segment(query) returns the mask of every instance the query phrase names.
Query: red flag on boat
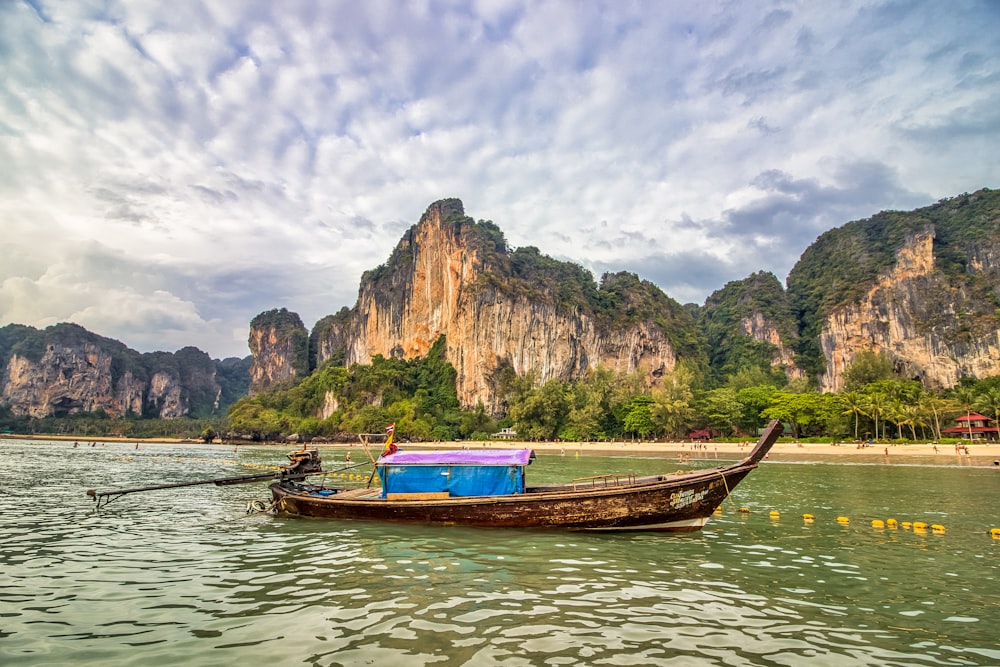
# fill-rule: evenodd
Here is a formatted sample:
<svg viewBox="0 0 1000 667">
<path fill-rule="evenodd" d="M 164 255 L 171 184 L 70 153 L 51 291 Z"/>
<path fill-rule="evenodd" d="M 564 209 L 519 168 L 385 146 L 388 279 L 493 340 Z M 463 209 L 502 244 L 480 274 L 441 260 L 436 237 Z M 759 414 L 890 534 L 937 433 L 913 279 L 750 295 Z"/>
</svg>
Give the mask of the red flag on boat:
<svg viewBox="0 0 1000 667">
<path fill-rule="evenodd" d="M 398 449 L 393 443 L 394 436 L 395 422 L 386 427 L 387 439 L 381 457 L 395 453 Z"/>
</svg>

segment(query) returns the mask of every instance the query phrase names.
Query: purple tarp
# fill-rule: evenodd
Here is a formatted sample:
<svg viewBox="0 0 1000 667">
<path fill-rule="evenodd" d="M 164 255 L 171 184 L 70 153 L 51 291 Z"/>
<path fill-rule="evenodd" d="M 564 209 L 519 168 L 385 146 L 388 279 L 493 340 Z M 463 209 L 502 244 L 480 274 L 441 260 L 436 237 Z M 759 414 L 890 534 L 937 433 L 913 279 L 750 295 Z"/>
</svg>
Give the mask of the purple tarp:
<svg viewBox="0 0 1000 667">
<path fill-rule="evenodd" d="M 401 451 L 378 458 L 379 465 L 459 465 L 482 466 L 521 466 L 528 465 L 534 457 L 534 450 L 526 449 L 510 450 L 458 450 L 436 451 Z"/>
</svg>

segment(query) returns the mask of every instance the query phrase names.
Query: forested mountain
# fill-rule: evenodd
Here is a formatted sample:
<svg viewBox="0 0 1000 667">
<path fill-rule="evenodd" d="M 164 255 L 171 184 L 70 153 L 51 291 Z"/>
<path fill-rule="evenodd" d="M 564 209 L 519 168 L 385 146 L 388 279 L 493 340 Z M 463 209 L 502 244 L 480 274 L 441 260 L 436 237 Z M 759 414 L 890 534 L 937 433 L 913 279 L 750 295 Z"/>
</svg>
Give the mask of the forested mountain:
<svg viewBox="0 0 1000 667">
<path fill-rule="evenodd" d="M 217 415 L 242 396 L 232 418 L 263 438 L 300 429 L 324 434 L 374 427 L 388 419 L 402 421 L 419 437 L 480 435 L 499 425 L 517 424 L 536 437 L 610 438 L 627 434 L 680 433 L 692 425 L 728 424 L 751 429 L 784 391 L 786 404 L 803 391 L 839 392 L 890 376 L 933 392 L 1000 374 L 1000 192 L 983 189 L 909 212 L 886 211 L 826 232 L 803 253 L 784 286 L 765 270 L 719 288 L 701 306 L 677 303 L 656 286 L 629 272 L 607 273 L 598 281 L 579 265 L 552 259 L 533 247 L 510 248 L 497 224 L 468 217 L 458 199 L 436 201 L 400 240 L 385 264 L 363 274 L 356 303 L 318 321 L 310 332 L 297 314 L 281 308 L 259 314 L 250 324 L 251 360 L 213 361 L 197 349 L 142 354 L 69 323 L 40 330 L 15 324 L 0 328 L 0 409 L 38 416 L 94 412 L 164 417 Z"/>
<path fill-rule="evenodd" d="M 884 212 L 824 234 L 803 255 L 789 277 L 787 291 L 773 274 L 760 272 L 720 288 L 701 306 L 680 306 L 655 286 L 630 273 L 606 274 L 598 285 L 583 268 L 544 256 L 535 248 L 510 249 L 496 224 L 467 217 L 458 200 L 437 201 L 404 236 L 386 263 L 363 276 L 357 304 L 321 320 L 308 335 L 310 370 L 332 364 L 346 368 L 351 376 L 365 366 L 383 369 L 390 359 L 420 361 L 435 343 L 442 346 L 440 359 L 456 368 L 456 397 L 463 408 L 531 429 L 536 437 L 604 437 L 666 430 L 668 424 L 756 422 L 779 388 L 839 390 L 854 359 L 888 369 L 895 377 L 918 379 L 929 391 L 950 388 L 961 380 L 988 377 L 1000 373 L 998 343 L 998 193 L 985 189 L 910 212 Z M 360 413 L 335 391 L 327 392 L 313 417 L 343 425 Z M 279 342 L 255 352 L 255 365 L 291 368 L 281 351 L 289 346 L 276 331 L 259 331 L 250 338 Z M 371 408 L 387 420 L 402 412 L 383 403 L 386 393 L 373 390 Z M 294 332 L 299 358 L 307 332 L 303 326 Z M 452 432 L 466 434 L 452 417 Z M 693 416 L 700 395 L 701 419 Z M 751 390 L 753 384 L 772 387 L 766 391 Z M 546 423 L 543 415 L 562 414 Z M 255 391 L 268 392 L 266 382 Z"/>
<path fill-rule="evenodd" d="M 704 375 L 708 367 L 703 340 L 690 313 L 654 285 L 630 273 L 605 274 L 599 285 L 583 267 L 544 256 L 534 246 L 511 250 L 496 224 L 467 217 L 460 201 L 452 199 L 432 203 L 419 222 L 406 232 L 385 264 L 363 275 L 356 306 L 319 322 L 310 335 L 310 359 L 315 369 L 332 360 L 346 365 L 370 363 L 376 357 L 411 359 L 423 356 L 444 335 L 444 358 L 455 367 L 459 404 L 469 408 L 481 403 L 490 414 L 498 416 L 507 411 L 501 385 L 509 374 L 522 378 L 532 371 L 538 382 L 578 380 L 599 366 L 621 373 L 641 373 L 650 385 L 682 363 Z M 256 352 L 253 392 L 265 391 L 274 379 L 281 381 L 289 376 L 283 369 L 294 367 L 287 355 L 293 334 L 299 341 L 307 337 L 304 328 L 296 333 L 282 322 L 277 327 L 266 321 L 251 329 L 251 340 L 268 343 Z"/>
<path fill-rule="evenodd" d="M 984 190 L 963 194 L 911 212 L 886 211 L 826 232 L 806 250 L 787 278 L 787 292 L 799 325 L 799 362 L 827 391 L 841 388 L 843 368 L 861 351 L 885 352 L 900 373 L 936 388 L 953 386 L 962 376 L 985 377 L 1000 373 L 1000 191 Z"/>
</svg>

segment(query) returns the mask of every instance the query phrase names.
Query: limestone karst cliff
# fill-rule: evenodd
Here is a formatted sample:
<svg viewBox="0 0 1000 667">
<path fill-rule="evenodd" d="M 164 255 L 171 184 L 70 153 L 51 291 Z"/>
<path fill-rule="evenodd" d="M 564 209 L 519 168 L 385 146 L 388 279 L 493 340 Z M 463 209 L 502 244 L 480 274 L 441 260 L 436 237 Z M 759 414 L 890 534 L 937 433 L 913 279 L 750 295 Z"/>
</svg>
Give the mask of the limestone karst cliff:
<svg viewBox="0 0 1000 667">
<path fill-rule="evenodd" d="M 250 395 L 264 392 L 276 385 L 296 377 L 301 378 L 308 374 L 309 369 L 308 354 L 308 333 L 298 314 L 289 312 L 285 307 L 261 313 L 251 321 L 248 343 L 254 360 L 250 369 Z"/>
<path fill-rule="evenodd" d="M 963 376 L 979 378 L 1000 374 L 1000 191 L 982 190 L 945 200 L 911 212 L 884 212 L 825 233 L 803 255 L 788 277 L 788 295 L 797 308 L 803 340 L 802 359 L 816 374 L 821 390 L 838 391 L 843 387 L 843 371 L 860 351 L 884 352 L 902 376 L 919 380 L 929 389 L 950 388 Z"/>
<path fill-rule="evenodd" d="M 310 369 L 332 360 L 339 364 L 367 363 L 376 355 L 408 359 L 423 356 L 440 335 L 447 339 L 446 358 L 456 368 L 459 400 L 468 408 L 481 401 L 492 413 L 503 412 L 496 379 L 507 373 L 535 373 L 537 381 L 577 379 L 596 366 L 627 372 L 639 370 L 651 386 L 682 359 L 720 382 L 738 370 L 753 367 L 794 380 L 812 378 L 824 390 L 839 390 L 844 369 L 863 349 L 886 352 L 902 375 L 922 380 L 929 388 L 949 388 L 963 375 L 979 377 L 1000 373 L 998 346 L 1000 295 L 998 192 L 983 190 L 908 213 L 884 212 L 826 233 L 805 252 L 789 276 L 787 291 L 771 273 L 759 272 L 729 284 L 710 296 L 703 307 L 682 307 L 652 285 L 629 273 L 606 274 L 598 286 L 583 268 L 546 257 L 534 248 L 508 249 L 501 230 L 494 224 L 467 217 L 459 200 L 436 201 L 400 241 L 385 264 L 363 275 L 356 304 L 318 322 L 309 336 Z M 290 368 L 274 335 L 262 369 Z M 288 348 L 301 358 L 303 327 L 295 326 L 297 345 Z"/>
<path fill-rule="evenodd" d="M 807 378 L 826 391 L 842 389 L 844 371 L 861 351 L 884 352 L 902 376 L 919 379 L 929 388 L 948 388 L 964 376 L 979 378 L 1000 374 L 1000 191 L 981 190 L 909 212 L 886 211 L 823 233 L 802 255 L 783 286 L 766 270 L 722 287 L 701 306 L 679 304 L 650 283 L 629 272 L 602 275 L 599 283 L 581 266 L 552 259 L 533 247 L 509 248 L 498 225 L 466 216 L 460 200 L 436 201 L 402 237 L 385 264 L 363 275 L 356 304 L 318 321 L 309 333 L 297 314 L 280 309 L 262 313 L 251 322 L 249 343 L 254 360 L 213 361 L 193 347 L 170 353 L 142 354 L 69 323 L 39 330 L 21 325 L 0 326 L 0 410 L 41 417 L 102 411 L 110 415 L 178 416 L 220 414 L 239 397 L 304 377 L 324 364 L 368 363 L 377 355 L 399 359 L 422 357 L 443 336 L 446 360 L 455 368 L 459 401 L 468 408 L 480 402 L 494 415 L 504 412 L 503 379 L 533 373 L 537 381 L 578 379 L 595 367 L 640 374 L 650 386 L 683 362 L 711 387 L 744 368 L 758 368 L 776 378 Z M 337 397 L 330 395 L 318 412 L 325 417 L 337 408 Z"/>
<path fill-rule="evenodd" d="M 544 257 L 533 247 L 509 252 L 500 230 L 490 222 L 473 222 L 457 199 L 432 203 L 419 222 L 403 236 L 386 265 L 364 275 L 355 307 L 319 323 L 312 337 L 317 365 L 335 357 L 345 363 L 367 363 L 374 355 L 408 358 L 424 355 L 442 334 L 447 342 L 446 359 L 456 368 L 459 402 L 470 407 L 482 402 L 493 413 L 503 409 L 496 378 L 506 368 L 521 376 L 533 370 L 539 381 L 576 379 L 597 365 L 621 372 L 641 372 L 651 386 L 685 357 L 697 366 L 705 366 L 704 354 L 697 341 L 692 317 L 659 289 L 629 273 L 606 275 L 599 288 L 583 268 Z"/>
<path fill-rule="evenodd" d="M 1000 328 L 994 323 L 969 321 L 979 309 L 964 290 L 951 284 L 947 277 L 937 269 L 933 252 L 934 228 L 929 227 L 908 238 L 898 252 L 895 266 L 879 275 L 877 280 L 858 301 L 832 309 L 823 320 L 820 336 L 820 345 L 826 364 L 821 380 L 821 390 L 840 391 L 843 387 L 843 371 L 859 352 L 868 350 L 885 353 L 902 376 L 920 380 L 925 387 L 935 389 L 952 387 L 962 376 L 985 377 L 1000 374 Z M 996 265 L 982 264 L 976 271 Z M 980 312 L 978 316 L 990 319 L 989 314 Z"/>
<path fill-rule="evenodd" d="M 216 363 L 202 351 L 189 347 L 173 353 L 160 352 L 143 355 L 114 340 L 96 335 L 76 325 L 65 323 L 50 327 L 42 331 L 21 325 L 9 325 L 0 329 L 0 406 L 15 414 L 40 418 L 102 411 L 113 418 L 127 415 L 172 418 L 194 414 L 220 414 L 225 407 L 220 401 L 222 388 L 216 379 Z"/>
</svg>

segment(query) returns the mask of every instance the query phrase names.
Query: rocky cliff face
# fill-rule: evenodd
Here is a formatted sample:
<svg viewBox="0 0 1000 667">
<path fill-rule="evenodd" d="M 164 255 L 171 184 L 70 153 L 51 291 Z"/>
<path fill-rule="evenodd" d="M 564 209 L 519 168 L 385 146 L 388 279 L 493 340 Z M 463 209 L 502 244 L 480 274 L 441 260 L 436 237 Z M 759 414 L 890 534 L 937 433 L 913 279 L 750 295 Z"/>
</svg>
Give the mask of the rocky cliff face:
<svg viewBox="0 0 1000 667">
<path fill-rule="evenodd" d="M 843 387 L 843 372 L 858 353 L 867 350 L 886 353 L 902 376 L 920 380 L 927 388 L 950 388 L 964 375 L 980 378 L 1000 374 L 1000 330 L 992 313 L 982 313 L 984 303 L 972 299 L 962 283 L 957 285 L 937 269 L 934 252 L 935 230 L 933 224 L 908 237 L 898 253 L 895 267 L 878 276 L 876 283 L 857 302 L 835 309 L 823 320 L 819 343 L 828 365 L 821 378 L 821 389 L 839 392 Z M 991 242 L 974 247 L 969 266 L 970 273 L 994 284 L 999 267 L 997 247 Z"/>
<path fill-rule="evenodd" d="M 446 358 L 456 369 L 459 401 L 470 408 L 480 401 L 494 413 L 501 408 L 496 378 L 499 369 L 509 368 L 521 376 L 533 369 L 540 381 L 578 379 L 590 368 L 602 366 L 621 372 L 641 371 L 651 385 L 675 366 L 679 357 L 666 332 L 648 318 L 616 326 L 600 320 L 598 315 L 580 307 L 570 307 L 549 293 L 525 294 L 523 289 L 512 289 L 503 272 L 508 271 L 491 246 L 475 236 L 458 200 L 447 200 L 433 204 L 399 243 L 389 264 L 364 279 L 355 309 L 333 321 L 325 321 L 322 336 L 314 334 L 317 364 L 321 364 L 336 353 L 343 353 L 345 363 L 369 363 L 374 355 L 410 358 L 426 355 L 432 344 L 443 334 L 446 338 Z"/>
<path fill-rule="evenodd" d="M 248 343 L 253 357 L 253 362 L 250 369 L 250 395 L 263 392 L 277 384 L 295 377 L 303 377 L 308 374 L 308 333 L 299 316 L 283 308 L 265 312 L 255 317 L 251 323 Z"/>
<path fill-rule="evenodd" d="M 111 378 L 111 357 L 90 343 L 78 348 L 57 344 L 48 345 L 42 358 L 36 362 L 24 356 L 13 355 L 7 365 L 0 400 L 16 414 L 27 414 L 34 417 L 57 416 L 101 409 L 115 417 L 124 414 L 126 407 L 112 389 Z M 127 390 L 122 397 L 132 405 Z"/>
<path fill-rule="evenodd" d="M 776 326 L 761 311 L 755 311 L 752 315 L 741 318 L 740 323 L 743 333 L 752 340 L 766 343 L 773 347 L 773 353 L 770 360 L 770 366 L 774 369 L 780 369 L 789 380 L 797 380 L 805 377 L 805 372 L 796 365 L 794 350 L 786 344 Z"/>
<path fill-rule="evenodd" d="M 142 355 L 116 341 L 98 336 L 72 324 L 59 324 L 42 331 L 16 325 L 0 329 L 0 403 L 14 414 L 36 417 L 64 416 L 101 410 L 110 416 L 143 415 L 169 419 L 219 408 L 220 387 L 216 380 L 215 365 L 208 355 L 194 348 L 185 348 L 175 353 L 154 353 Z"/>
<path fill-rule="evenodd" d="M 144 413 L 144 403 L 148 402 L 147 414 L 167 419 L 183 416 L 189 413 L 187 403 L 181 399 L 181 387 L 175 378 L 165 373 L 156 373 L 148 384 L 139 380 L 128 370 L 112 386 L 111 355 L 89 343 L 80 348 L 53 343 L 38 362 L 14 354 L 8 363 L 0 395 L 0 403 L 10 408 L 14 414 L 42 418 L 102 410 L 110 416 L 119 417 L 129 414 L 139 415 Z"/>
<path fill-rule="evenodd" d="M 148 413 L 157 415 L 162 418 L 169 419 L 176 418 L 187 414 L 188 409 L 187 402 L 183 399 L 181 387 L 177 378 L 168 372 L 161 371 L 153 374 L 150 380 L 147 399 Z"/>
</svg>

